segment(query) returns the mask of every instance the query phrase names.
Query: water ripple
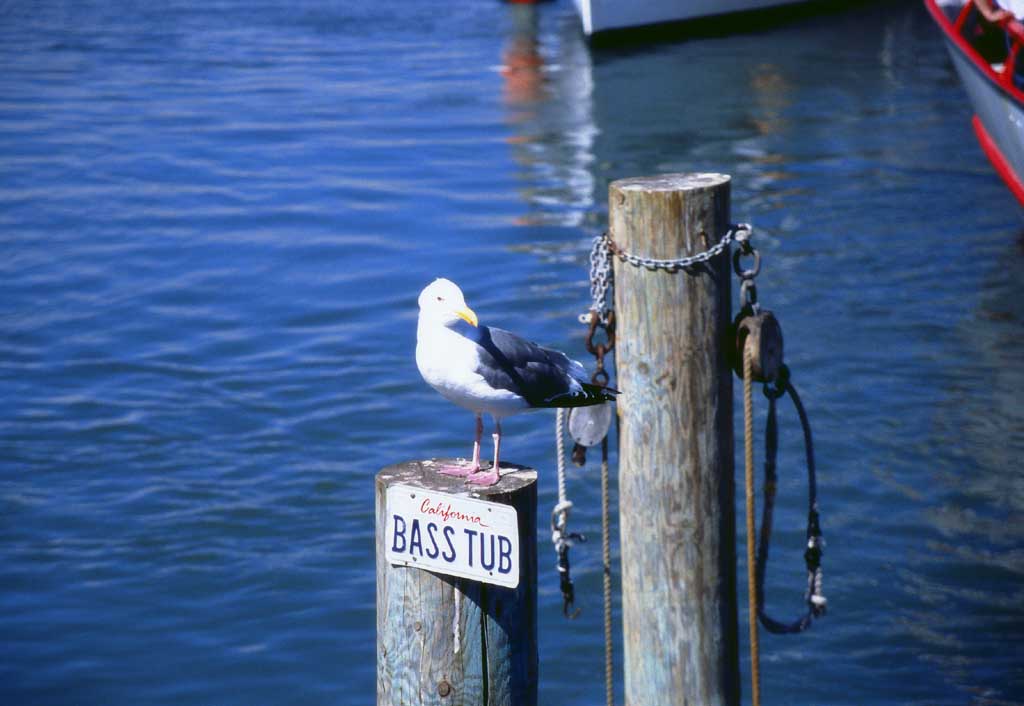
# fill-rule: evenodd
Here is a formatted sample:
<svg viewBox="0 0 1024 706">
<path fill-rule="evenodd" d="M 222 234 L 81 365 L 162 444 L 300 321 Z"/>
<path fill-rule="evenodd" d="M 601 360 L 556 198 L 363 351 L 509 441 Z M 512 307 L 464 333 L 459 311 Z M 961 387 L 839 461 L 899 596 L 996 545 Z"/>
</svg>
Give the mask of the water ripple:
<svg viewBox="0 0 1024 706">
<path fill-rule="evenodd" d="M 753 221 L 765 260 L 760 296 L 785 322 L 787 360 L 815 423 L 831 615 L 801 638 L 762 641 L 766 702 L 874 704 L 1016 703 L 1024 686 L 1011 646 L 1023 641 L 1024 484 L 1016 470 L 1024 448 L 1019 305 L 1014 274 L 1023 251 L 1015 206 L 971 140 L 967 108 L 933 27 L 917 4 L 877 3 L 733 38 L 694 39 L 647 48 L 597 51 L 582 42 L 569 2 L 530 8 L 462 1 L 444 7 L 395 3 L 139 3 L 54 2 L 0 5 L 0 221 L 5 249 L 0 264 L 0 529 L 3 703 L 362 703 L 375 687 L 373 472 L 400 459 L 468 453 L 473 417 L 441 400 L 420 381 L 413 359 L 416 293 L 437 275 L 459 280 L 482 319 L 586 358 L 576 317 L 590 300 L 584 278 L 589 239 L 606 225 L 607 183 L 617 177 L 671 170 L 725 171 L 733 175 L 733 219 Z M 573 555 L 581 619 L 564 623 L 555 568 L 541 547 L 539 619 L 542 668 L 541 701 L 581 705 L 602 699 L 601 685 L 578 679 L 600 668 L 601 568 L 597 552 L 585 544 Z M 801 610 L 804 484 L 794 465 L 802 453 L 791 410 L 782 409 L 780 505 L 767 588 L 771 609 L 782 615 Z M 541 468 L 540 506 L 553 505 L 551 418 L 540 414 L 506 422 L 508 456 Z M 569 471 L 579 529 L 598 531 L 595 468 Z"/>
</svg>

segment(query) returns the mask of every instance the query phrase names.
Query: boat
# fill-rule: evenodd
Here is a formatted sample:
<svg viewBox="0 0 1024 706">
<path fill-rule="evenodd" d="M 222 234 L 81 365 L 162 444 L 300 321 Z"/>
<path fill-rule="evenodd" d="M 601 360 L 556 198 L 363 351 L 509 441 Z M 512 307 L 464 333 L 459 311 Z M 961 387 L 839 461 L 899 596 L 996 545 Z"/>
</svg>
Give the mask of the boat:
<svg viewBox="0 0 1024 706">
<path fill-rule="evenodd" d="M 573 0 L 582 22 L 584 34 L 588 36 L 623 29 L 683 22 L 700 19 L 798 4 L 809 0 L 634 0 L 630 2 L 619 0 Z"/>
<path fill-rule="evenodd" d="M 1019 202 L 1024 205 L 1024 81 L 1024 26 L 1014 21 L 999 28 L 988 24 L 969 0 L 966 4 L 941 3 L 936 0 L 925 0 L 925 5 L 942 32 L 953 64 L 969 97 L 975 113 L 972 119 L 973 129 L 982 148 L 995 170 Z"/>
</svg>

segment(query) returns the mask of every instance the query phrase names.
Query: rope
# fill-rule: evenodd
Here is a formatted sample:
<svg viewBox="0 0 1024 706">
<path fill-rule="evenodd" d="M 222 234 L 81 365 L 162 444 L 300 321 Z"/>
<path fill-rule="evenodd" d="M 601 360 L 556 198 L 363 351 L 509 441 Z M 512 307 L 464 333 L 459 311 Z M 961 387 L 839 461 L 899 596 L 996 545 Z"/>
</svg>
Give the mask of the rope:
<svg viewBox="0 0 1024 706">
<path fill-rule="evenodd" d="M 553 507 L 551 518 L 552 542 L 558 558 L 556 567 L 559 572 L 559 584 L 563 599 L 563 614 L 568 618 L 572 619 L 578 616 L 579 610 L 573 610 L 574 600 L 574 587 L 570 574 L 569 550 L 576 541 L 586 541 L 582 534 L 567 532 L 568 515 L 573 504 L 567 497 L 565 480 L 564 425 L 564 409 L 558 408 L 556 412 L 556 434 L 558 503 Z"/>
<path fill-rule="evenodd" d="M 807 415 L 797 391 L 791 382 L 788 368 L 783 365 L 774 384 L 765 386 L 765 394 L 769 400 L 768 416 L 766 425 L 765 460 L 764 504 L 756 565 L 756 588 L 759 620 L 768 631 L 776 634 L 799 633 L 809 628 L 813 620 L 823 616 L 827 609 L 827 600 L 822 592 L 823 574 L 820 563 L 825 542 L 821 532 L 818 508 L 816 498 L 816 470 L 812 435 Z M 787 392 L 790 396 L 799 417 L 803 433 L 808 474 L 808 495 L 807 546 L 804 556 L 808 573 L 805 598 L 808 608 L 805 614 L 790 623 L 783 623 L 768 616 L 764 609 L 764 583 L 768 558 L 777 480 L 776 463 L 778 444 L 778 431 L 776 407 L 776 400 Z"/>
<path fill-rule="evenodd" d="M 552 512 L 552 540 L 559 555 L 558 567 L 564 603 L 563 611 L 567 617 L 574 618 L 579 611 L 571 612 L 573 600 L 573 588 L 569 575 L 568 549 L 575 541 L 583 541 L 582 535 L 565 532 L 568 513 L 573 503 L 566 498 L 565 479 L 566 471 L 564 447 L 564 409 L 558 408 L 556 414 L 556 439 L 558 502 Z M 605 646 L 605 685 L 607 706 L 614 706 L 613 636 L 610 532 L 608 439 L 607 435 L 601 440 L 601 486 L 602 532 L 603 596 L 603 611 Z"/>
<path fill-rule="evenodd" d="M 610 536 L 609 483 L 608 440 L 606 435 L 601 444 L 602 455 L 601 464 L 602 545 L 604 630 L 605 640 L 605 676 L 606 702 L 607 706 L 614 706 L 613 669 L 613 640 L 611 567 Z"/>
<path fill-rule="evenodd" d="M 565 479 L 566 475 L 564 440 L 564 408 L 557 408 L 555 428 L 557 463 L 557 483 L 558 501 L 552 513 L 561 515 L 561 524 L 563 528 L 568 517 L 568 512 L 573 504 L 567 500 L 566 483 Z"/>
<path fill-rule="evenodd" d="M 752 382 L 753 352 L 750 346 L 744 346 L 743 383 L 744 429 L 746 506 L 746 539 L 747 551 L 749 628 L 752 690 L 752 706 L 760 706 L 759 649 L 757 623 L 758 623 L 758 597 L 755 555 L 754 484 L 753 475 L 754 471 Z"/>
<path fill-rule="evenodd" d="M 552 511 L 552 542 L 556 552 L 561 553 L 564 547 L 571 546 L 572 538 L 565 533 L 569 512 L 574 504 L 567 499 L 566 482 L 566 471 L 564 441 L 564 419 L 565 409 L 557 408 L 556 414 L 555 431 L 557 463 L 557 486 L 558 500 Z M 558 568 L 561 573 L 565 571 L 560 560 Z"/>
</svg>

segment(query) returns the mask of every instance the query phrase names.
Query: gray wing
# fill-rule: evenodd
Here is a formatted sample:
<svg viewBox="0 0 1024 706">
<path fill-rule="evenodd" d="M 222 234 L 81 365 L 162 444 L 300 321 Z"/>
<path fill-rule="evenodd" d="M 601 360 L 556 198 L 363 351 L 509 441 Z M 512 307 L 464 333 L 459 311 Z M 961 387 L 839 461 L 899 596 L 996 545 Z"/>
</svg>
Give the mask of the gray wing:
<svg viewBox="0 0 1024 706">
<path fill-rule="evenodd" d="M 477 330 L 476 340 L 480 362 L 477 370 L 492 387 L 509 390 L 523 397 L 532 407 L 570 407 L 596 404 L 612 398 L 610 394 L 582 380 L 586 375 L 582 365 L 558 351 L 540 346 L 504 330 L 481 325 Z"/>
</svg>

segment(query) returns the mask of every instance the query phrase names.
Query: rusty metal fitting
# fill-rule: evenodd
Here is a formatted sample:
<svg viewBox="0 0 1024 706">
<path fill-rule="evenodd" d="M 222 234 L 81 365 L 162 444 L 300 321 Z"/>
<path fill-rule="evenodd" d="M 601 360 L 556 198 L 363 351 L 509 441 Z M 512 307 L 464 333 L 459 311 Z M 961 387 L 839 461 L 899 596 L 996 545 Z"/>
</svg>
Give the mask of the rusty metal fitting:
<svg viewBox="0 0 1024 706">
<path fill-rule="evenodd" d="M 615 348 L 615 318 L 613 309 L 608 312 L 608 320 L 607 324 L 602 324 L 596 311 L 592 310 L 587 334 L 585 343 L 587 351 L 597 357 L 599 351 L 602 357 Z M 595 343 L 594 338 L 598 330 L 603 330 L 606 337 L 606 341 L 599 344 Z"/>
</svg>

